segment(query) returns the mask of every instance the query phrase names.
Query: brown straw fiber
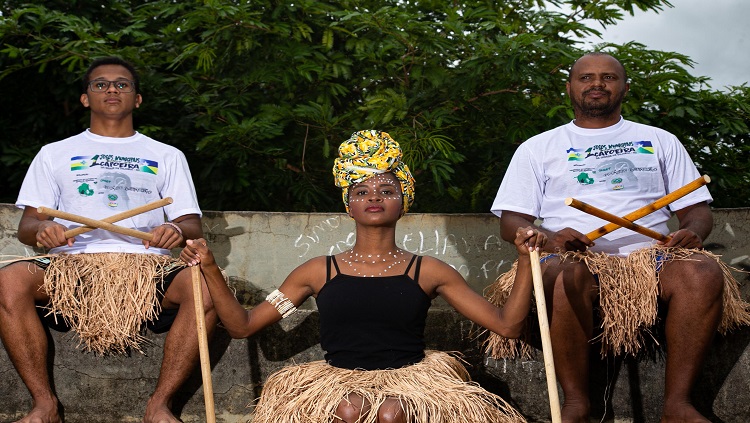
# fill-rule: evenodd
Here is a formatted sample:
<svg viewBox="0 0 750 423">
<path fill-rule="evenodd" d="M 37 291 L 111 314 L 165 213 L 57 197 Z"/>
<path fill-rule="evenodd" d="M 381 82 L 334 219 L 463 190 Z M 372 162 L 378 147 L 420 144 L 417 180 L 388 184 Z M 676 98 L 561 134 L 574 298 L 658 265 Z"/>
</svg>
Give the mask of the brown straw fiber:
<svg viewBox="0 0 750 423">
<path fill-rule="evenodd" d="M 508 338 L 500 336 L 485 329 L 481 330 L 478 337 L 483 337 L 483 343 L 485 350 L 491 357 L 495 358 L 508 357 L 506 358 L 517 357 L 531 359 L 534 349 L 529 343 L 530 339 L 532 335 L 531 328 L 537 326 L 534 319 L 530 316 L 526 319 L 525 332 L 520 338 Z M 498 306 L 503 306 L 506 302 L 512 289 L 516 274 L 518 262 L 515 261 L 510 270 L 499 276 L 496 281 L 487 287 L 484 291 L 485 298 L 490 302 Z M 532 300 L 532 312 L 535 313 L 535 304 Z M 543 258 L 549 254 L 542 254 Z"/>
<path fill-rule="evenodd" d="M 584 261 L 591 272 L 598 275 L 600 298 L 602 338 L 602 354 L 609 350 L 616 354 L 625 353 L 633 354 L 645 346 L 645 336 L 650 335 L 649 328 L 656 324 L 659 287 L 655 266 L 657 249 L 645 249 L 634 252 L 625 258 L 614 257 L 603 253 L 580 254 L 575 252 L 571 254 L 574 259 Z"/>
<path fill-rule="evenodd" d="M 485 390 L 470 380 L 467 371 L 457 359 L 444 352 L 428 351 L 425 359 L 416 364 L 398 369 L 365 371 L 336 368 L 323 361 L 318 361 L 285 367 L 270 376 L 264 386 L 261 397 L 255 408 L 252 423 L 312 423 L 327 423 L 333 420 L 337 406 L 351 394 L 359 396 L 372 405 L 372 411 L 359 418 L 358 423 L 375 423 L 377 416 L 376 410 L 389 398 L 399 399 L 408 422 L 453 423 L 507 423 L 526 422 L 522 416 L 500 397 Z"/>
<path fill-rule="evenodd" d="M 171 266 L 180 263 L 172 257 L 153 254 L 101 253 L 87 254 L 62 254 L 54 257 L 46 271 L 43 288 L 50 297 L 48 314 L 61 314 L 64 320 L 78 333 L 80 348 L 100 354 L 125 353 L 130 349 L 141 351 L 140 344 L 145 340 L 140 332 L 143 322 L 154 320 L 160 310 L 156 290 Z"/>
<path fill-rule="evenodd" d="M 733 269 L 721 260 L 719 256 L 704 250 L 673 248 L 656 246 L 638 250 L 625 257 L 612 256 L 602 253 L 567 253 L 561 256 L 561 260 L 582 260 L 592 273 L 598 275 L 600 295 L 599 312 L 602 324 L 602 354 L 636 354 L 645 346 L 647 337 L 653 339 L 651 328 L 656 324 L 659 283 L 656 267 L 657 255 L 664 261 L 689 260 L 692 254 L 700 254 L 717 262 L 721 268 L 724 276 L 723 313 L 718 330 L 723 334 L 744 325 L 750 325 L 750 304 L 742 299 L 738 284 L 732 273 Z M 528 343 L 528 335 L 519 339 L 508 339 L 490 332 L 484 343 L 485 351 L 494 358 L 531 357 L 531 348 Z M 485 298 L 497 305 L 503 305 L 509 294 L 515 274 L 515 263 L 513 268 L 501 276 L 485 290 Z"/>
</svg>

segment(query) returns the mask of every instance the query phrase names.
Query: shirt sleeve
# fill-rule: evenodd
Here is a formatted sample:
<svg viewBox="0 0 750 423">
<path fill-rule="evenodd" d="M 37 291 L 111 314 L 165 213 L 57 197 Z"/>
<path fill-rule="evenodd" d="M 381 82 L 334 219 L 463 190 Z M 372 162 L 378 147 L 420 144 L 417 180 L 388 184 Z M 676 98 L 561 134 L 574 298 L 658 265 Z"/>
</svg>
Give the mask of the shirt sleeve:
<svg viewBox="0 0 750 423">
<path fill-rule="evenodd" d="M 168 219 L 173 220 L 181 216 L 192 214 L 202 215 L 198 202 L 196 193 L 191 173 L 184 155 L 181 151 L 177 150 L 171 158 L 164 184 L 161 194 L 162 198 L 171 197 L 173 202 L 164 208 Z"/>
<path fill-rule="evenodd" d="M 670 193 L 693 181 L 701 176 L 699 172 L 684 146 L 673 134 L 668 135 L 673 139 L 665 157 L 664 174 L 664 182 L 667 192 Z M 667 207 L 672 211 L 679 210 L 689 206 L 703 202 L 711 203 L 713 199 L 707 187 L 704 186 L 673 202 Z"/>
<path fill-rule="evenodd" d="M 20 190 L 19 195 L 15 204 L 17 208 L 33 207 L 37 208 L 42 206 L 57 209 L 59 205 L 60 191 L 60 187 L 55 183 L 56 179 L 52 167 L 51 161 L 47 159 L 47 151 L 43 147 L 36 155 L 27 171 Z"/>
<path fill-rule="evenodd" d="M 492 213 L 501 216 L 503 210 L 506 210 L 538 217 L 540 212 L 544 190 L 544 176 L 542 167 L 531 153 L 528 140 L 516 150 L 506 171 L 491 208 Z"/>
</svg>

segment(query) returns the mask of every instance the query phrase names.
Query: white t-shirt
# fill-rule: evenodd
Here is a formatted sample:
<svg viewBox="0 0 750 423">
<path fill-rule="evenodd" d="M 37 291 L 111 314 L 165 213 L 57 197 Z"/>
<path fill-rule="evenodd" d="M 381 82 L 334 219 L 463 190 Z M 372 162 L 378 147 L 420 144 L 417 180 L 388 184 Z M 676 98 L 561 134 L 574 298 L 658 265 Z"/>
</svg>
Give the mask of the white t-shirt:
<svg viewBox="0 0 750 423">
<path fill-rule="evenodd" d="M 684 147 L 675 136 L 661 129 L 621 119 L 616 125 L 600 129 L 587 129 L 578 127 L 572 122 L 530 138 L 517 149 L 507 170 L 491 209 L 498 217 L 505 210 L 526 214 L 543 219 L 543 228 L 554 231 L 569 227 L 585 234 L 609 222 L 565 205 L 565 198 L 571 197 L 621 217 L 652 202 L 700 177 L 699 173 Z M 621 227 L 597 240 L 592 250 L 622 255 L 656 242 L 650 238 Z M 669 205 L 636 221 L 640 225 L 650 228 L 663 234 L 669 233 L 666 223 L 672 211 L 705 201 L 713 201 L 705 185 Z"/>
<path fill-rule="evenodd" d="M 136 132 L 133 136 L 122 138 L 103 137 L 87 131 L 58 142 L 45 145 L 32 162 L 23 182 L 16 205 L 20 208 L 43 206 L 99 220 L 166 197 L 171 197 L 174 202 L 169 205 L 113 224 L 146 232 L 165 222 L 165 213 L 169 221 L 187 214 L 201 215 L 192 179 L 184 154 L 177 149 Z M 147 251 L 139 239 L 98 229 L 77 236 L 73 247 L 64 246 L 51 249 L 51 253 L 83 253 L 113 252 L 169 254 L 169 250 L 150 247 Z M 62 219 L 54 219 L 71 230 L 82 225 Z"/>
</svg>

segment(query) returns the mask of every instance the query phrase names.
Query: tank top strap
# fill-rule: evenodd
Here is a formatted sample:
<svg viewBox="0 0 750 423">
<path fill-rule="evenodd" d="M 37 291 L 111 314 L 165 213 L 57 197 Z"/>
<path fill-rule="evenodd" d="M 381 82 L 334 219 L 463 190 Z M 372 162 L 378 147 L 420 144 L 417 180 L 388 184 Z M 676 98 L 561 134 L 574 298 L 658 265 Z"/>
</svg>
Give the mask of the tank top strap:
<svg viewBox="0 0 750 423">
<path fill-rule="evenodd" d="M 413 255 L 404 273 L 404 275 L 408 275 L 413 264 L 417 258 L 418 257 L 417 255 Z"/>
<path fill-rule="evenodd" d="M 334 255 L 329 255 L 328 257 L 327 255 L 326 268 L 326 282 L 330 281 L 331 279 L 331 264 L 332 262 L 337 274 L 337 275 L 341 273 L 340 271 Z"/>
<path fill-rule="evenodd" d="M 416 265 L 415 268 L 415 272 L 414 281 L 417 282 L 419 281 L 419 275 L 421 266 L 422 258 L 424 257 L 420 256 L 417 259 Z"/>
<path fill-rule="evenodd" d="M 326 283 L 331 280 L 330 279 L 331 261 L 331 257 L 333 256 L 327 256 L 326 259 Z"/>
</svg>

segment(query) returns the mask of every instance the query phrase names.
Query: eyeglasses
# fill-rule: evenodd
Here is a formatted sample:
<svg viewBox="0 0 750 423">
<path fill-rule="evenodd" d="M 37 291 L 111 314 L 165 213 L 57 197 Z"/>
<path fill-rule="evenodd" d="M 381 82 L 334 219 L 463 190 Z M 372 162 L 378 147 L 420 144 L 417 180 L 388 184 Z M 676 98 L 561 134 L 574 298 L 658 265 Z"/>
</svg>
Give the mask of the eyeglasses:
<svg viewBox="0 0 750 423">
<path fill-rule="evenodd" d="M 93 92 L 100 93 L 107 91 L 113 83 L 116 90 L 123 93 L 129 93 L 134 91 L 135 86 L 135 82 L 133 81 L 123 79 L 114 81 L 111 81 L 98 79 L 96 80 L 90 81 L 88 85 L 90 90 Z"/>
</svg>

